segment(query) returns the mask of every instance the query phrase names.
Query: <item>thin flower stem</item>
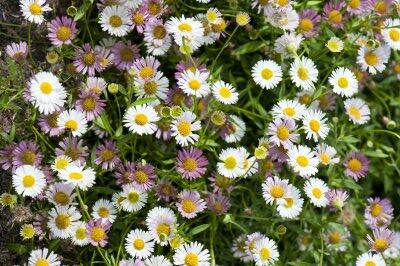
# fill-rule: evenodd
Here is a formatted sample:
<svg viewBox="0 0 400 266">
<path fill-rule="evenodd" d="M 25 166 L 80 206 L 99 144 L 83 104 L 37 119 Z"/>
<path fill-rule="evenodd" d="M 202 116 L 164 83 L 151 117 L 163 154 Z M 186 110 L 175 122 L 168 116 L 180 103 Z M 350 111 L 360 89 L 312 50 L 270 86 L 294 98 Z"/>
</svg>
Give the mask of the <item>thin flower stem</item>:
<svg viewBox="0 0 400 266">
<path fill-rule="evenodd" d="M 238 24 L 230 35 L 228 39 L 227 39 L 225 43 L 217 55 L 212 64 L 210 72 L 211 73 L 213 72 L 215 65 L 218 59 L 224 50 L 229 44 L 230 41 L 238 29 L 239 27 L 239 26 Z"/>
</svg>

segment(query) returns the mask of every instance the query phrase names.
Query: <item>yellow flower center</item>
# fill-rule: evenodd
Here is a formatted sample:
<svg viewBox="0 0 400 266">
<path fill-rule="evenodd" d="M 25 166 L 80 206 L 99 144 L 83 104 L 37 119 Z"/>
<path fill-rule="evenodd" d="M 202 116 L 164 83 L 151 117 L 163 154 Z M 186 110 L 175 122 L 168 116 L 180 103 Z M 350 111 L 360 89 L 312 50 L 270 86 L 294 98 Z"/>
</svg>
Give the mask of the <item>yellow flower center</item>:
<svg viewBox="0 0 400 266">
<path fill-rule="evenodd" d="M 42 82 L 40 85 L 40 89 L 42 93 L 47 95 L 50 94 L 53 90 L 53 86 L 48 82 Z"/>
<path fill-rule="evenodd" d="M 318 121 L 314 119 L 310 120 L 309 124 L 310 128 L 312 131 L 317 133 L 318 132 L 320 128 L 320 124 L 319 121 Z"/>
<path fill-rule="evenodd" d="M 42 14 L 42 7 L 38 4 L 36 2 L 32 3 L 29 7 L 29 9 L 30 13 L 37 16 Z"/>
<path fill-rule="evenodd" d="M 299 102 L 302 104 L 307 104 L 311 102 L 311 95 L 307 94 L 305 94 L 299 97 Z"/>
<path fill-rule="evenodd" d="M 98 226 L 92 228 L 90 233 L 91 239 L 97 242 L 99 242 L 103 240 L 105 238 L 106 234 L 103 228 Z"/>
<path fill-rule="evenodd" d="M 153 36 L 157 39 L 161 39 L 165 38 L 165 37 L 167 34 L 167 32 L 164 26 L 160 25 L 156 26 L 155 26 L 153 30 Z"/>
<path fill-rule="evenodd" d="M 377 64 L 378 62 L 378 57 L 375 52 L 371 51 L 370 52 L 366 52 L 364 55 L 364 59 L 367 64 L 373 66 Z"/>
<path fill-rule="evenodd" d="M 231 97 L 232 93 L 227 87 L 221 87 L 219 90 L 220 97 L 221 95 L 223 98 L 227 98 L 226 99 Z"/>
<path fill-rule="evenodd" d="M 60 26 L 57 31 L 56 34 L 57 38 L 61 41 L 66 41 L 71 37 L 71 33 L 72 33 L 70 28 L 66 26 Z"/>
<path fill-rule="evenodd" d="M 56 169 L 61 170 L 65 169 L 69 164 L 68 160 L 64 159 L 58 159 L 55 163 L 55 167 Z"/>
<path fill-rule="evenodd" d="M 143 88 L 146 94 L 150 95 L 155 93 L 157 90 L 158 86 L 156 82 L 152 80 L 152 81 L 145 82 L 143 86 Z"/>
<path fill-rule="evenodd" d="M 312 20 L 311 20 L 307 18 L 303 18 L 305 19 L 301 19 L 299 25 L 300 29 L 304 32 L 308 32 L 312 30 L 314 27 Z"/>
<path fill-rule="evenodd" d="M 92 52 L 88 52 L 83 55 L 83 61 L 85 64 L 86 65 L 90 66 L 94 64 L 96 62 L 96 58 L 94 53 Z"/>
<path fill-rule="evenodd" d="M 235 157 L 231 156 L 228 156 L 224 161 L 224 165 L 227 169 L 231 170 L 235 169 L 237 165 L 237 161 Z"/>
<path fill-rule="evenodd" d="M 54 199 L 55 202 L 61 205 L 62 205 L 66 206 L 65 205 L 69 204 L 70 199 L 68 194 L 65 194 L 67 193 L 61 191 L 57 191 L 54 195 L 53 199 Z"/>
<path fill-rule="evenodd" d="M 307 69 L 304 67 L 299 67 L 297 71 L 298 76 L 302 81 L 303 79 L 303 81 L 308 79 L 309 78 L 309 74 Z"/>
<path fill-rule="evenodd" d="M 336 10 L 332 10 L 328 15 L 328 20 L 332 23 L 340 23 L 342 20 L 342 13 L 341 15 L 340 11 Z"/>
<path fill-rule="evenodd" d="M 33 238 L 35 234 L 35 230 L 33 226 L 28 224 L 29 225 L 24 225 L 21 230 L 21 235 L 22 235 L 24 239 L 28 239 Z"/>
<path fill-rule="evenodd" d="M 326 153 L 322 153 L 320 156 L 320 161 L 324 164 L 326 165 L 329 164 L 330 160 L 330 156 L 325 152 Z"/>
<path fill-rule="evenodd" d="M 285 202 L 284 206 L 287 208 L 291 208 L 293 206 L 294 202 L 293 198 L 285 198 Z"/>
<path fill-rule="evenodd" d="M 188 199 L 184 199 L 182 202 L 182 209 L 187 213 L 191 213 L 195 211 L 196 210 L 196 206 L 194 202 L 192 200 Z"/>
<path fill-rule="evenodd" d="M 260 257 L 262 261 L 265 261 L 269 259 L 270 255 L 270 250 L 267 248 L 261 248 L 259 252 Z"/>
<path fill-rule="evenodd" d="M 75 180 L 81 180 L 83 177 L 82 173 L 77 172 L 73 172 L 69 174 L 69 178 Z"/>
<path fill-rule="evenodd" d="M 105 218 L 109 217 L 110 214 L 109 209 L 103 206 L 104 207 L 100 207 L 97 211 L 97 213 L 101 218 Z"/>
<path fill-rule="evenodd" d="M 122 60 L 123 61 L 127 62 L 128 60 L 128 62 L 133 60 L 134 58 L 134 53 L 129 47 L 125 47 L 120 50 L 120 56 Z"/>
<path fill-rule="evenodd" d="M 67 228 L 69 227 L 71 223 L 70 216 L 67 214 L 58 214 L 58 215 L 55 220 L 55 225 L 56 223 L 57 228 L 62 230 Z"/>
<path fill-rule="evenodd" d="M 148 117 L 144 114 L 136 114 L 134 119 L 135 123 L 142 126 L 148 123 L 149 121 Z"/>
<path fill-rule="evenodd" d="M 354 9 L 359 7 L 361 3 L 360 0 L 351 0 L 348 5 L 352 8 Z"/>
<path fill-rule="evenodd" d="M 35 153 L 33 151 L 27 150 L 25 151 L 21 154 L 20 159 L 24 164 L 28 164 L 30 165 L 34 164 L 36 157 Z"/>
<path fill-rule="evenodd" d="M 217 13 L 213 11 L 208 11 L 206 15 L 207 15 L 207 19 L 211 22 L 217 21 L 216 20 L 218 17 Z"/>
<path fill-rule="evenodd" d="M 195 159 L 191 158 L 186 158 L 183 162 L 183 168 L 187 171 L 191 172 L 197 169 L 197 161 Z"/>
<path fill-rule="evenodd" d="M 262 78 L 266 80 L 270 80 L 273 76 L 273 74 L 272 70 L 268 68 L 264 68 L 261 72 L 261 74 Z"/>
<path fill-rule="evenodd" d="M 361 113 L 359 109 L 353 106 L 351 106 L 348 110 L 350 115 L 356 119 L 359 120 L 361 117 Z"/>
<path fill-rule="evenodd" d="M 161 12 L 162 8 L 162 7 L 159 3 L 155 2 L 151 2 L 148 6 L 148 10 L 150 14 L 150 15 L 155 16 Z"/>
<path fill-rule="evenodd" d="M 351 171 L 355 172 L 359 172 L 362 168 L 362 164 L 361 163 L 358 159 L 355 158 L 351 159 L 348 163 L 348 167 Z"/>
<path fill-rule="evenodd" d="M 35 266 L 50 266 L 50 264 L 48 260 L 44 258 L 41 258 L 37 259 L 37 260 L 35 264 Z"/>
<path fill-rule="evenodd" d="M 279 198 L 283 197 L 284 193 L 284 188 L 282 186 L 274 185 L 276 186 L 272 186 L 270 190 L 270 193 L 273 198 Z"/>
<path fill-rule="evenodd" d="M 281 126 L 277 128 L 277 135 L 280 140 L 284 140 L 283 141 L 288 139 L 289 137 L 289 133 L 290 135 L 289 129 L 285 126 Z"/>
<path fill-rule="evenodd" d="M 369 262 L 368 260 L 365 264 L 365 266 L 376 266 L 378 265 L 374 262 L 369 260 Z"/>
<path fill-rule="evenodd" d="M 103 149 L 105 150 L 101 151 L 101 155 L 100 155 L 104 162 L 105 161 L 110 161 L 114 158 L 115 154 L 113 150 L 107 149 Z"/>
<path fill-rule="evenodd" d="M 169 224 L 165 223 L 161 223 L 157 226 L 156 231 L 158 235 L 160 235 L 165 234 L 163 235 L 169 236 L 171 232 L 171 228 Z"/>
<path fill-rule="evenodd" d="M 201 82 L 199 80 L 193 79 L 189 81 L 188 84 L 189 88 L 196 91 L 199 89 L 200 89 L 201 85 Z"/>
<path fill-rule="evenodd" d="M 148 79 L 154 76 L 154 72 L 153 68 L 149 67 L 150 66 L 146 66 L 142 68 L 139 72 L 140 77 L 143 79 Z"/>
<path fill-rule="evenodd" d="M 78 228 L 75 232 L 75 236 L 78 240 L 82 240 L 86 239 L 86 229 L 84 228 Z"/>
<path fill-rule="evenodd" d="M 25 175 L 22 180 L 22 183 L 25 188 L 29 188 L 33 187 L 36 182 L 36 181 L 34 177 L 35 176 L 29 175 Z"/>
<path fill-rule="evenodd" d="M 304 156 L 300 155 L 301 156 L 298 156 L 296 160 L 299 165 L 303 167 L 304 167 L 308 166 L 309 162 L 308 158 Z"/>
<path fill-rule="evenodd" d="M 178 28 L 180 31 L 191 32 L 192 30 L 192 26 L 190 24 L 186 23 L 181 23 L 178 27 Z"/>
<path fill-rule="evenodd" d="M 338 80 L 338 84 L 340 88 L 344 89 L 348 88 L 349 83 L 347 78 L 343 77 L 340 77 Z"/>
<path fill-rule="evenodd" d="M 315 186 L 312 190 L 312 192 L 313 196 L 317 198 L 318 199 L 320 199 L 322 195 L 322 192 L 320 188 L 316 187 Z"/>
<path fill-rule="evenodd" d="M 92 97 L 87 97 L 83 100 L 82 105 L 83 109 L 86 111 L 91 111 L 95 109 L 97 105 L 96 99 Z"/>
<path fill-rule="evenodd" d="M 181 121 L 177 127 L 178 131 L 180 134 L 181 135 L 185 137 L 189 136 L 191 133 L 191 124 L 189 122 L 183 121 L 182 122 Z"/>
<path fill-rule="evenodd" d="M 132 21 L 133 21 L 135 25 L 140 25 L 144 23 L 145 18 L 143 13 L 138 12 L 132 15 Z"/>
<path fill-rule="evenodd" d="M 327 44 L 328 48 L 332 51 L 336 51 L 340 50 L 339 42 L 335 40 L 329 40 Z"/>
<path fill-rule="evenodd" d="M 148 177 L 149 178 L 147 173 L 146 172 L 142 170 L 138 170 L 137 172 L 136 170 L 135 177 L 135 181 L 140 184 L 144 184 L 148 181 Z"/>
<path fill-rule="evenodd" d="M 373 203 L 370 208 L 371 210 L 371 215 L 375 217 L 379 216 L 382 212 L 382 206 L 378 203 Z"/>
<path fill-rule="evenodd" d="M 282 112 L 284 112 L 282 113 L 290 117 L 293 117 L 296 113 L 295 109 L 292 107 L 287 107 L 285 108 L 284 108 Z"/>
<path fill-rule="evenodd" d="M 138 202 L 139 200 L 140 195 L 136 192 L 132 192 L 134 191 L 130 192 L 129 191 L 127 198 L 130 203 L 134 204 Z"/>
<path fill-rule="evenodd" d="M 145 242 L 141 239 L 136 239 L 133 241 L 133 245 L 136 250 L 142 250 L 144 248 Z"/>
<path fill-rule="evenodd" d="M 374 9 L 375 7 L 375 11 L 376 11 L 381 14 L 386 13 L 387 7 L 385 2 L 383 1 L 380 1 L 376 2 Z"/>
<path fill-rule="evenodd" d="M 185 261 L 185 266 L 198 266 L 199 262 L 199 258 L 197 254 L 191 252 L 189 253 L 185 256 L 184 263 Z"/>
<path fill-rule="evenodd" d="M 109 23 L 112 27 L 116 28 L 121 26 L 122 25 L 122 21 L 121 17 L 116 15 L 112 15 L 109 19 Z"/>
<path fill-rule="evenodd" d="M 69 121 L 65 122 L 65 128 L 69 129 L 73 131 L 77 130 L 78 128 L 78 123 L 74 120 L 67 120 Z"/>
<path fill-rule="evenodd" d="M 396 42 L 400 40 L 400 34 L 398 29 L 390 29 L 389 32 L 389 36 L 391 40 Z"/>
<path fill-rule="evenodd" d="M 334 231 L 330 233 L 329 236 L 329 242 L 332 244 L 336 244 L 340 243 L 341 237 L 340 233 L 336 231 Z"/>
<path fill-rule="evenodd" d="M 225 30 L 226 26 L 226 22 L 222 19 L 218 22 L 220 23 L 212 24 L 212 29 L 215 33 L 222 32 Z"/>
<path fill-rule="evenodd" d="M 386 250 L 389 246 L 389 244 L 387 240 L 385 239 L 377 239 L 375 240 L 373 245 L 375 249 L 379 252 L 382 252 Z"/>
</svg>

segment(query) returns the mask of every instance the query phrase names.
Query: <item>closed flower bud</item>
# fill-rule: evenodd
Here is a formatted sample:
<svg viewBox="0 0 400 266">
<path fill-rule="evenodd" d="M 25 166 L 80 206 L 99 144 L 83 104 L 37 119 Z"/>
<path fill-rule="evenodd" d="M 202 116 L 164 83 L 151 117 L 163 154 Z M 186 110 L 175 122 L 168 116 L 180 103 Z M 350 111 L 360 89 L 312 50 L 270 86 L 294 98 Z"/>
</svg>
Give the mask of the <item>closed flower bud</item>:
<svg viewBox="0 0 400 266">
<path fill-rule="evenodd" d="M 215 111 L 211 116 L 211 121 L 214 125 L 218 126 L 222 126 L 226 121 L 226 115 L 221 111 Z"/>
<path fill-rule="evenodd" d="M 47 52 L 46 58 L 47 62 L 51 64 L 53 64 L 57 63 L 57 62 L 59 58 L 59 56 L 57 52 L 53 51 L 52 51 L 48 53 Z"/>
<path fill-rule="evenodd" d="M 119 84 L 113 83 L 112 83 L 108 85 L 108 90 L 111 94 L 115 94 L 118 93 L 119 89 Z"/>
<path fill-rule="evenodd" d="M 77 8 L 74 6 L 69 6 L 67 9 L 67 14 L 72 17 L 74 17 L 77 13 Z"/>
</svg>

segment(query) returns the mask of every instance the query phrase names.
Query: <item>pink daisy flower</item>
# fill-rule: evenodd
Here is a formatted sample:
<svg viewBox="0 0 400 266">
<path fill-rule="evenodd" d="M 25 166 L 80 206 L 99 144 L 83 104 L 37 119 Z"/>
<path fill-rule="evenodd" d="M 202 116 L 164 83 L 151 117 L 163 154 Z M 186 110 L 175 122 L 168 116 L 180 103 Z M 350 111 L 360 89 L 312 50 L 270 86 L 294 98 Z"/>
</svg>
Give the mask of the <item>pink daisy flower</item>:
<svg viewBox="0 0 400 266">
<path fill-rule="evenodd" d="M 70 18 L 66 16 L 61 16 L 63 17 L 57 17 L 48 23 L 48 30 L 49 32 L 47 36 L 53 45 L 60 46 L 64 44 L 71 44 L 73 39 L 74 39 L 77 32 L 76 25 L 76 23 Z"/>
<path fill-rule="evenodd" d="M 204 200 L 200 197 L 200 195 L 197 191 L 193 191 L 185 190 L 178 194 L 178 201 L 176 205 L 179 211 L 183 217 L 191 219 L 197 216 L 197 214 L 201 212 L 206 208 L 206 204 Z"/>
<path fill-rule="evenodd" d="M 96 150 L 96 157 L 95 161 L 94 161 L 96 165 L 101 165 L 102 169 L 106 170 L 110 170 L 114 169 L 116 165 L 118 165 L 121 161 L 119 157 L 118 156 L 118 150 L 116 146 L 116 143 L 112 141 L 106 140 L 104 143 L 99 145 Z"/>
<path fill-rule="evenodd" d="M 114 65 L 120 70 L 126 70 L 130 69 L 133 65 L 135 61 L 139 56 L 140 51 L 136 45 L 131 43 L 129 40 L 126 44 L 121 41 L 119 41 L 113 46 L 111 50 L 114 57 Z"/>
<path fill-rule="evenodd" d="M 355 181 L 357 181 L 361 178 L 365 177 L 368 172 L 370 162 L 368 158 L 363 154 L 358 152 L 351 152 L 348 157 L 343 164 L 346 167 L 345 172 L 346 176 L 352 177 Z"/>
<path fill-rule="evenodd" d="M 28 44 L 25 42 L 20 42 L 18 43 L 12 43 L 8 45 L 7 45 L 5 50 L 7 55 L 16 61 L 20 61 L 25 60 L 28 54 Z"/>
<path fill-rule="evenodd" d="M 206 157 L 204 156 L 202 151 L 193 147 L 192 147 L 178 151 L 176 164 L 176 168 L 178 172 L 186 179 L 191 180 L 197 179 L 204 175 L 207 169 L 208 161 Z"/>
<path fill-rule="evenodd" d="M 96 220 L 91 220 L 87 223 L 86 228 L 86 235 L 90 242 L 93 246 L 97 246 L 104 247 L 108 242 L 108 238 L 107 234 L 112 225 L 108 220 L 102 219 L 98 219 Z"/>
</svg>

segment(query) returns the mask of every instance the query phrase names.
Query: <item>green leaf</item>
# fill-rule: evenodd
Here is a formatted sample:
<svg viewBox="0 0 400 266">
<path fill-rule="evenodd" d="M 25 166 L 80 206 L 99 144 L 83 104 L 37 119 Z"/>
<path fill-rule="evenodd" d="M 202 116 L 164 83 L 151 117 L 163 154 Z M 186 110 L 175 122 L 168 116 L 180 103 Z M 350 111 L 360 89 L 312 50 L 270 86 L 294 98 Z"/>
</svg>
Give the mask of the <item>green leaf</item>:
<svg viewBox="0 0 400 266">
<path fill-rule="evenodd" d="M 234 55 L 241 55 L 251 53 L 257 51 L 266 45 L 267 44 L 263 41 L 252 41 L 240 46 L 236 49 L 233 52 Z"/>
<path fill-rule="evenodd" d="M 93 3 L 94 0 L 84 0 L 83 4 L 78 8 L 77 12 L 74 17 L 74 21 L 77 21 L 84 17 L 86 12 L 87 12 Z"/>
<path fill-rule="evenodd" d="M 10 243 L 12 244 L 7 244 L 7 249 L 10 250 L 10 251 L 21 255 L 27 253 L 28 249 L 25 245 L 14 243 Z"/>
<path fill-rule="evenodd" d="M 147 97 L 149 98 L 144 98 L 138 99 L 130 105 L 131 107 L 134 106 L 147 104 L 152 102 L 158 99 L 154 97 Z"/>
<path fill-rule="evenodd" d="M 197 226 L 190 231 L 189 234 L 193 236 L 194 235 L 198 234 L 204 231 L 210 227 L 210 224 L 204 224 Z"/>
<path fill-rule="evenodd" d="M 115 191 L 112 189 L 108 187 L 94 187 L 91 189 L 100 194 L 113 194 Z"/>
<path fill-rule="evenodd" d="M 378 149 L 374 151 L 367 151 L 363 152 L 366 153 L 364 154 L 370 157 L 385 158 L 390 157 L 387 154 L 383 153 L 384 152 L 380 149 Z"/>
</svg>

